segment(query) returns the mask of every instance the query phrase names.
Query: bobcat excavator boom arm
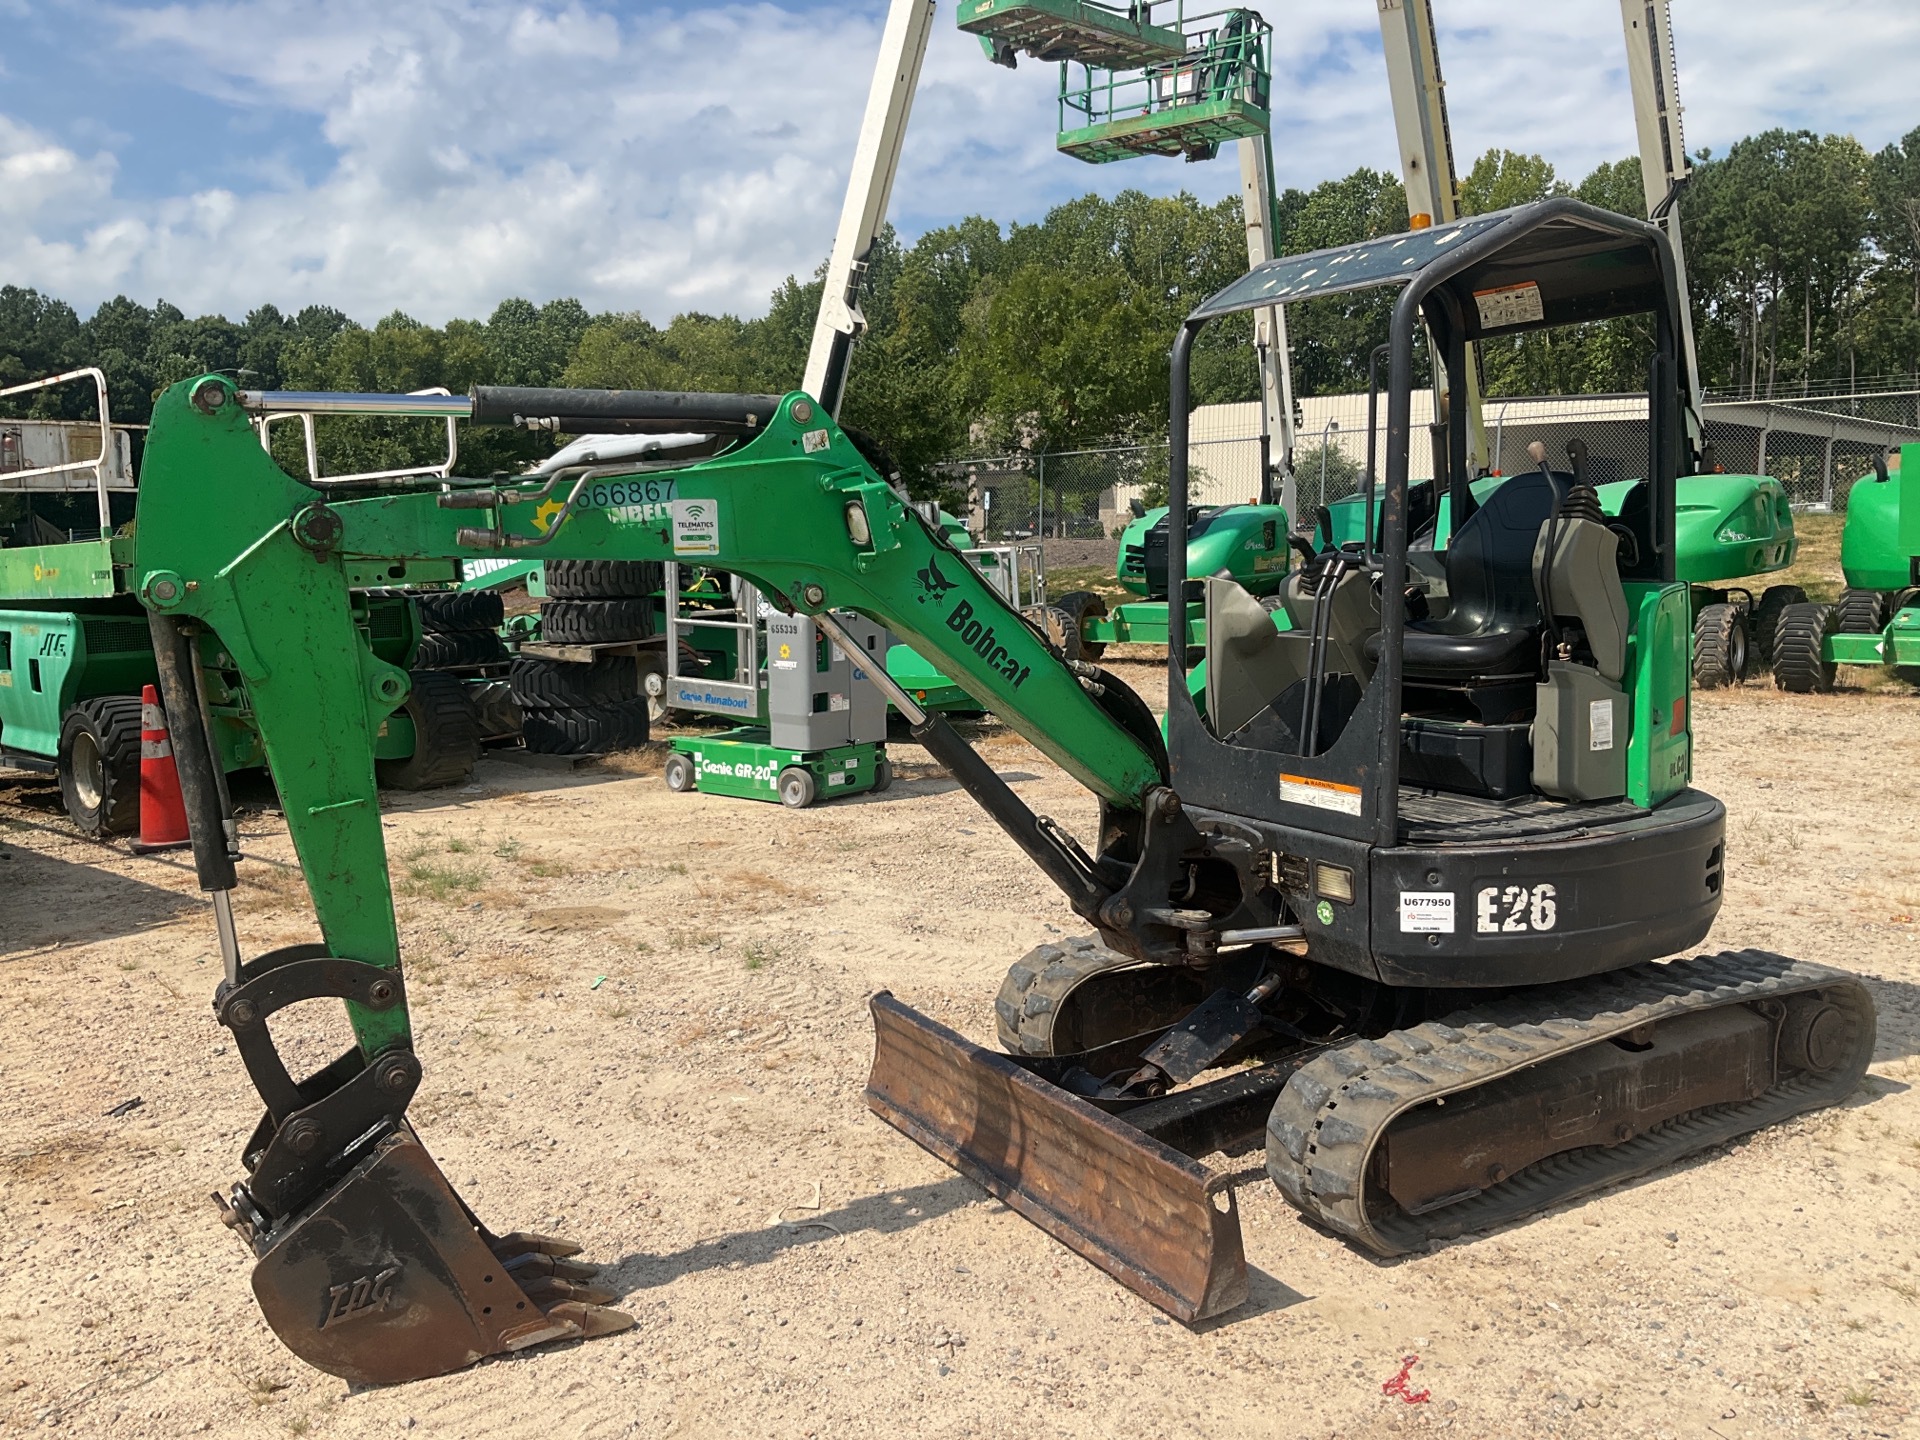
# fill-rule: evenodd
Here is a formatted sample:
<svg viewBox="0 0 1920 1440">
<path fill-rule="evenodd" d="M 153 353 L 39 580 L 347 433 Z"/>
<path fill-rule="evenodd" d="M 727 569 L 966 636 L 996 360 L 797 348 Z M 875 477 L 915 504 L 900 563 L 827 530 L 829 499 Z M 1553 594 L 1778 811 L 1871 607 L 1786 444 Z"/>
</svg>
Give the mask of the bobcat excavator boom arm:
<svg viewBox="0 0 1920 1440">
<path fill-rule="evenodd" d="M 1094 792 L 1102 803 L 1100 859 L 1030 809 L 949 727 L 898 695 L 919 737 L 1113 944 L 1143 960 L 1181 960 L 1193 922 L 1167 902 L 1183 829 L 1152 712 L 1109 675 L 1067 662 L 875 473 L 810 397 L 660 395 L 624 392 L 478 390 L 472 398 L 247 394 L 210 375 L 174 386 L 157 404 L 140 489 L 134 577 L 154 629 L 202 886 L 215 897 L 228 973 L 215 1001 L 268 1111 L 242 1155 L 249 1176 L 221 1206 L 258 1255 L 253 1286 L 271 1325 L 292 1350 L 319 1367 L 363 1383 L 416 1379 L 528 1344 L 625 1327 L 567 1245 L 537 1236 L 491 1236 L 459 1201 L 404 1119 L 422 1070 L 413 1049 L 374 775 L 374 736 L 408 694 L 409 675 L 373 655 L 354 616 L 354 591 L 404 582 L 412 561 L 449 558 L 674 559 L 738 571 L 775 603 L 832 622 L 831 610 L 856 610 L 889 627 Z M 710 442 L 655 459 L 585 464 L 527 479 L 329 484 L 289 478 L 261 447 L 251 423 L 263 414 L 324 408 L 333 412 L 446 415 L 574 432 L 707 432 Z M 242 961 L 230 917 L 235 867 L 204 725 L 206 693 L 236 674 L 244 682 L 325 942 Z M 325 1071 L 295 1083 L 276 1052 L 265 1021 L 279 1007 L 316 997 L 344 1000 L 356 1045 Z"/>
</svg>

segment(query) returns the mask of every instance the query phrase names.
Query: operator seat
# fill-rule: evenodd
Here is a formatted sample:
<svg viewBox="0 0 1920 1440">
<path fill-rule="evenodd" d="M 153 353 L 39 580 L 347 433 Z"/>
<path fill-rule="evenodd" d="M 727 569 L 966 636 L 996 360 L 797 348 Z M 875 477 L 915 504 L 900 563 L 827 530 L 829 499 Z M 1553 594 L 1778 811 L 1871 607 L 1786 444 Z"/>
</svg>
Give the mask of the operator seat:
<svg viewBox="0 0 1920 1440">
<path fill-rule="evenodd" d="M 1534 471 L 1514 476 L 1494 490 L 1454 532 L 1442 557 L 1449 606 L 1443 615 L 1408 621 L 1403 630 L 1403 676 L 1409 711 L 1445 714 L 1463 711 L 1483 724 L 1504 724 L 1529 718 L 1543 623 L 1534 577 L 1534 553 L 1544 524 L 1572 485 L 1571 474 Z M 1377 633 L 1368 640 L 1369 655 L 1378 659 L 1382 637 Z"/>
</svg>

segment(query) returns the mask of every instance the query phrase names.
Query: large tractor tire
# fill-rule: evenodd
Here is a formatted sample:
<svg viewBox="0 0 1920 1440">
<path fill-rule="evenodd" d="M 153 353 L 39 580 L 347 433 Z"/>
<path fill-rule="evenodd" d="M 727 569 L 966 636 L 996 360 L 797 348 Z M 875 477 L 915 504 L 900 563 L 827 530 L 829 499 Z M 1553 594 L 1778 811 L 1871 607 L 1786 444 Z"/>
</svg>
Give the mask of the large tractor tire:
<svg viewBox="0 0 1920 1440">
<path fill-rule="evenodd" d="M 1722 603 L 1703 606 L 1695 620 L 1692 665 L 1693 684 L 1698 689 L 1715 689 L 1739 684 L 1747 669 L 1748 657 L 1747 616 L 1739 606 Z"/>
<path fill-rule="evenodd" d="M 653 632 L 652 601 L 640 598 L 548 601 L 541 611 L 542 639 L 548 643 L 573 644 L 614 643 L 649 638 Z"/>
<path fill-rule="evenodd" d="M 423 630 L 428 633 L 450 633 L 495 631 L 504 623 L 504 605 L 502 596 L 494 591 L 426 593 L 416 597 Z"/>
<path fill-rule="evenodd" d="M 1786 607 L 1780 618 L 1774 640 L 1773 674 L 1776 687 L 1794 693 L 1827 693 L 1833 688 L 1837 666 L 1824 658 L 1824 640 L 1834 630 L 1835 612 L 1833 607 L 1816 604 L 1800 604 Z"/>
<path fill-rule="evenodd" d="M 1780 585 L 1766 588 L 1752 612 L 1749 623 L 1750 637 L 1749 652 L 1753 665 L 1770 669 L 1773 661 L 1774 641 L 1780 618 L 1788 606 L 1807 603 L 1808 598 L 1803 588 L 1793 585 Z"/>
<path fill-rule="evenodd" d="M 1085 659 L 1085 651 L 1076 617 L 1058 605 L 1045 604 L 1025 607 L 1020 613 L 1039 633 L 1049 646 L 1064 660 L 1070 664 Z"/>
<path fill-rule="evenodd" d="M 1083 627 L 1087 618 L 1104 619 L 1109 613 L 1107 602 L 1099 594 L 1089 591 L 1076 591 L 1061 596 L 1052 604 L 1071 617 L 1077 634 L 1081 634 L 1080 647 L 1082 657 L 1096 662 L 1103 656 L 1107 647 L 1104 642 L 1091 642 L 1084 639 Z"/>
<path fill-rule="evenodd" d="M 414 791 L 440 788 L 469 778 L 481 749 L 479 722 L 460 680 L 438 671 L 417 669 L 411 673 L 412 689 L 402 708 L 412 722 L 415 740 L 413 753 L 405 758 L 376 761 L 376 778 L 381 788 Z"/>
<path fill-rule="evenodd" d="M 82 832 L 95 838 L 134 832 L 139 825 L 142 706 L 138 697 L 109 696 L 80 701 L 63 718 L 57 755 L 59 787 L 65 811 Z"/>
<path fill-rule="evenodd" d="M 523 708 L 585 708 L 634 700 L 640 693 L 639 664 L 633 656 L 600 655 L 591 663 L 556 661 L 523 656 L 515 659 L 510 673 L 514 697 Z"/>
<path fill-rule="evenodd" d="M 1890 619 L 1890 596 L 1883 592 L 1871 590 L 1846 589 L 1842 592 L 1836 609 L 1838 633 L 1863 635 L 1883 633 Z"/>
<path fill-rule="evenodd" d="M 549 561 L 545 566 L 546 593 L 552 599 L 582 599 L 650 596 L 663 590 L 665 581 L 664 565 L 657 561 Z"/>
<path fill-rule="evenodd" d="M 504 641 L 492 630 L 430 631 L 422 635 L 414 659 L 415 672 L 474 668 L 503 662 L 509 658 Z"/>
<path fill-rule="evenodd" d="M 567 755 L 601 754 L 636 748 L 648 741 L 650 734 L 646 701 L 642 697 L 616 703 L 587 707 L 529 708 L 523 712 L 523 734 L 527 750 L 535 754 Z"/>
</svg>

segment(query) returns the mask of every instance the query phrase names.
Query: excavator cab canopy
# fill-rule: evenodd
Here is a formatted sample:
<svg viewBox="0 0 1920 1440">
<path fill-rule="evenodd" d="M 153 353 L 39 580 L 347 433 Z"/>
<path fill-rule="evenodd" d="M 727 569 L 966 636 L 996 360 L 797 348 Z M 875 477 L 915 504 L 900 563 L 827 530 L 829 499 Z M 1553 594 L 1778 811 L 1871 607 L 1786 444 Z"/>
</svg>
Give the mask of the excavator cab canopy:
<svg viewBox="0 0 1920 1440">
<path fill-rule="evenodd" d="M 1168 555 L 1171 604 L 1205 604 L 1209 641 L 1204 692 L 1189 691 L 1184 624 L 1171 624 L 1169 743 L 1174 783 L 1186 801 L 1324 839 L 1302 843 L 1312 856 L 1332 855 L 1331 839 L 1390 851 L 1444 831 L 1457 842 L 1523 822 L 1544 836 L 1606 819 L 1648 815 L 1682 792 L 1687 771 L 1683 661 L 1653 648 L 1645 609 L 1674 587 L 1675 482 L 1685 458 L 1684 383 L 1674 266 L 1665 234 L 1647 223 L 1563 198 L 1384 238 L 1266 262 L 1200 305 L 1175 341 L 1171 368 L 1170 523 L 1179 534 L 1189 514 L 1189 362 L 1196 335 L 1209 322 L 1240 311 L 1399 286 L 1386 352 L 1385 427 L 1368 441 L 1367 507 L 1380 486 L 1379 528 L 1285 591 L 1292 632 L 1277 637 L 1260 605 L 1217 577 L 1189 585 L 1183 552 Z M 1444 576 L 1409 571 L 1413 388 L 1423 380 L 1415 347 L 1422 330 L 1448 375 L 1464 374 L 1468 342 L 1636 315 L 1653 317 L 1637 331 L 1645 345 L 1650 453 L 1637 491 L 1614 517 L 1584 503 L 1591 493 L 1583 452 L 1548 457 L 1483 500 L 1472 491 L 1466 415 L 1442 404 L 1432 438 L 1433 473 L 1470 543 L 1450 547 Z M 1571 746 L 1540 739 L 1537 711 L 1552 690 L 1555 663 L 1619 726 L 1582 741 L 1608 760 L 1603 779 L 1574 775 Z M 1568 537 L 1578 537 L 1580 575 L 1576 583 Z M 1356 915 L 1355 968 L 1367 945 Z M 1635 746 L 1626 764 L 1629 710 Z"/>
<path fill-rule="evenodd" d="M 1189 323 L 1198 324 L 1232 313 L 1395 284 L 1411 285 L 1419 302 L 1443 306 L 1468 340 L 1631 314 L 1669 310 L 1665 253 L 1655 245 L 1652 226 L 1571 201 L 1550 201 L 1350 245 L 1266 261 L 1197 307 Z"/>
</svg>

